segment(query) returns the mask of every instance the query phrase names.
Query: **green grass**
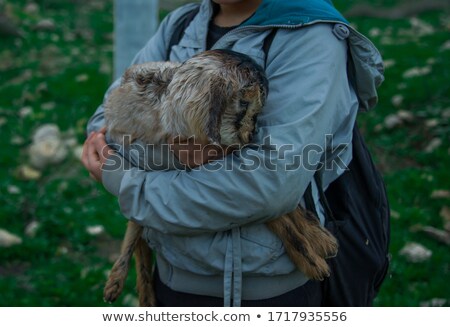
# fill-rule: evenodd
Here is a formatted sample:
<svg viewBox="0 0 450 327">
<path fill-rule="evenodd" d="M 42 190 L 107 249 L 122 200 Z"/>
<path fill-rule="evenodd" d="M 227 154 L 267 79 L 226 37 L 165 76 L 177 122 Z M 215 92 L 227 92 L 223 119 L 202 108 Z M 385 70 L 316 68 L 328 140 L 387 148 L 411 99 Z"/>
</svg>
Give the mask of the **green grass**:
<svg viewBox="0 0 450 327">
<path fill-rule="evenodd" d="M 72 133 L 80 145 L 84 140 L 86 122 L 100 102 L 111 79 L 113 18 L 111 1 L 66 1 L 46 0 L 36 1 L 40 9 L 38 13 L 32 14 L 24 12 L 26 0 L 0 2 L 0 10 L 15 18 L 24 33 L 23 39 L 1 37 L 0 48 L 0 213 L 0 227 L 23 237 L 23 244 L 0 249 L 0 306 L 103 306 L 102 293 L 106 272 L 111 266 L 108 256 L 112 249 L 117 249 L 125 228 L 125 219 L 121 216 L 116 200 L 89 178 L 77 158 L 69 157 L 62 164 L 46 169 L 39 180 L 32 181 L 20 179 L 16 169 L 28 159 L 26 152 L 33 130 L 45 123 L 56 123 L 62 131 Z M 433 190 L 449 189 L 449 120 L 442 113 L 449 107 L 450 50 L 439 50 L 448 39 L 450 27 L 450 13 L 432 12 L 419 15 L 419 19 L 433 28 L 433 33 L 421 36 L 409 33 L 411 26 L 409 19 L 390 21 L 375 19 L 351 19 L 360 31 L 370 37 L 385 58 L 396 63 L 386 70 L 386 80 L 379 91 L 380 101 L 376 109 L 360 116 L 360 124 L 377 164 L 384 173 L 393 212 L 391 246 L 392 263 L 388 277 L 376 301 L 377 306 L 418 306 L 422 302 L 437 298 L 449 299 L 450 254 L 447 247 L 420 233 L 412 232 L 410 227 L 420 224 L 442 228 L 441 208 L 450 205 L 449 199 L 430 199 Z M 431 259 L 421 264 L 408 263 L 399 253 L 405 242 L 419 242 L 434 252 Z M 384 118 L 400 109 L 410 112 L 415 118 L 394 129 L 383 128 Z M 37 32 L 32 27 L 43 18 L 53 18 L 56 28 L 49 32 Z M 431 66 L 429 75 L 407 79 L 402 76 L 409 68 Z M 41 224 L 34 237 L 25 236 L 25 228 L 31 221 L 37 221 Z M 85 229 L 95 224 L 106 227 L 102 236 L 91 236 Z M 429 154 L 423 150 L 434 137 L 441 139 L 443 144 Z M 356 1 L 338 0 L 335 5 L 343 11 Z M 403 103 L 398 107 L 392 106 L 391 99 L 397 95 L 403 95 Z M 126 295 L 135 293 L 131 277 L 126 286 Z M 390 6 L 398 1 L 379 1 L 372 3 Z M 31 107 L 31 113 L 23 117 L 24 107 Z M 435 126 L 427 127 L 427 121 L 437 119 Z M 116 305 L 124 305 L 123 296 Z"/>
</svg>

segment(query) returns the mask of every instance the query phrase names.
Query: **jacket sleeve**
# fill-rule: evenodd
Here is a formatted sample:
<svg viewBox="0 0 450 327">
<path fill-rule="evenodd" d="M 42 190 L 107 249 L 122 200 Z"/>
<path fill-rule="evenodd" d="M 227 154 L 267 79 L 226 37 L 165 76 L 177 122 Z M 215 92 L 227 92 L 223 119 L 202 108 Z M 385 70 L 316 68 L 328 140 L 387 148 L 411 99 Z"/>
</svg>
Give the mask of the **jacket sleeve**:
<svg viewBox="0 0 450 327">
<path fill-rule="evenodd" d="M 266 71 L 269 78 L 270 89 L 268 99 L 263 112 L 258 118 L 258 127 L 254 141 L 261 146 L 250 146 L 221 160 L 202 166 L 190 171 L 166 171 L 146 172 L 136 168 L 106 171 L 103 175 L 105 187 L 118 197 L 122 213 L 128 218 L 164 233 L 187 235 L 225 230 L 253 223 L 263 223 L 295 209 L 311 179 L 328 146 L 325 135 L 335 133 L 342 126 L 353 126 L 347 122 L 354 119 L 357 107 L 352 102 L 351 92 L 346 73 L 347 42 L 338 40 L 333 34 L 329 25 L 318 24 L 293 31 L 279 30 L 270 50 Z"/>
</svg>

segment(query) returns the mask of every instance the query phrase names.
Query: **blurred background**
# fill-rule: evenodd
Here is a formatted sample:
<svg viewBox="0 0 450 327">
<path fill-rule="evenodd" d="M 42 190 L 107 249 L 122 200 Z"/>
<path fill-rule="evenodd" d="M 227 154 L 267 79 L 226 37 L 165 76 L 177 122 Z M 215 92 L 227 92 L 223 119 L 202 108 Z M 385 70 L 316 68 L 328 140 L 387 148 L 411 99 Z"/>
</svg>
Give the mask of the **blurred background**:
<svg viewBox="0 0 450 327">
<path fill-rule="evenodd" d="M 87 121 L 101 102 L 105 91 L 113 79 L 114 31 L 114 0 L 0 0 L 0 306 L 103 306 L 102 292 L 107 273 L 117 255 L 126 224 L 120 213 L 116 199 L 90 179 L 79 160 Z M 388 276 L 374 305 L 379 306 L 450 306 L 450 159 L 450 10 L 448 1 L 394 0 L 335 0 L 334 4 L 358 30 L 370 38 L 382 53 L 386 68 L 386 80 L 379 90 L 380 101 L 376 109 L 359 117 L 359 122 L 369 147 L 386 181 L 392 211 L 391 264 Z M 133 278 L 129 278 L 124 293 L 115 305 L 124 306 L 137 305 Z M 157 15 L 161 20 L 168 12 L 188 1 L 160 0 Z"/>
</svg>

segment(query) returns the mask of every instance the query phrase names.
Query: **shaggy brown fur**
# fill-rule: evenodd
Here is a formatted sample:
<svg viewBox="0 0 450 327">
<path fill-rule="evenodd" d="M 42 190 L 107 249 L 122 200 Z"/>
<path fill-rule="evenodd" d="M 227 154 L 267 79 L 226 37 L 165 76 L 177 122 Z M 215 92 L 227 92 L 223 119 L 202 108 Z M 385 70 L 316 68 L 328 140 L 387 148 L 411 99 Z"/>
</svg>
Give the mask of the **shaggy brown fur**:
<svg viewBox="0 0 450 327">
<path fill-rule="evenodd" d="M 225 146 L 236 145 L 241 146 L 250 142 L 255 128 L 256 117 L 264 105 L 267 93 L 267 81 L 262 69 L 247 56 L 226 50 L 210 50 L 195 56 L 182 64 L 164 62 L 136 65 L 126 71 L 120 87 L 111 92 L 105 105 L 105 115 L 107 127 L 114 141 L 121 142 L 125 135 L 131 135 L 131 140 L 139 139 L 148 144 L 161 144 L 176 136 L 186 140 L 194 135 L 199 144 L 213 143 Z M 271 222 L 266 225 L 282 240 L 288 254 L 297 267 L 312 279 L 321 280 L 329 275 L 329 268 L 325 259 L 337 254 L 337 241 L 327 230 L 320 225 L 317 218 L 300 208 Z M 141 306 L 155 306 L 155 298 L 152 282 L 151 250 L 141 237 L 143 228 L 130 220 L 128 225 L 120 256 L 113 267 L 104 290 L 104 299 L 109 302 L 115 301 L 122 291 L 133 253 L 136 254 L 139 300 Z"/>
</svg>

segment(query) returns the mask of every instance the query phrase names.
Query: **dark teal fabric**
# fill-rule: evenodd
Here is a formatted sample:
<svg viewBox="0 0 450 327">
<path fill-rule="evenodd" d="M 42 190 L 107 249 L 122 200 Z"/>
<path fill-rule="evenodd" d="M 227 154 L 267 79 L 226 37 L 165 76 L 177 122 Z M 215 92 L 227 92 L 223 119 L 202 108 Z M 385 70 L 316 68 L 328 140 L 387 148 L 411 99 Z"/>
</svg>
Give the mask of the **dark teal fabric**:
<svg viewBox="0 0 450 327">
<path fill-rule="evenodd" d="M 333 5 L 331 1 L 325 0 L 263 0 L 258 9 L 253 16 L 241 26 L 254 26 L 281 25 L 294 26 L 306 24 L 318 21 L 337 21 L 345 23 L 349 23 L 346 20 Z"/>
</svg>

